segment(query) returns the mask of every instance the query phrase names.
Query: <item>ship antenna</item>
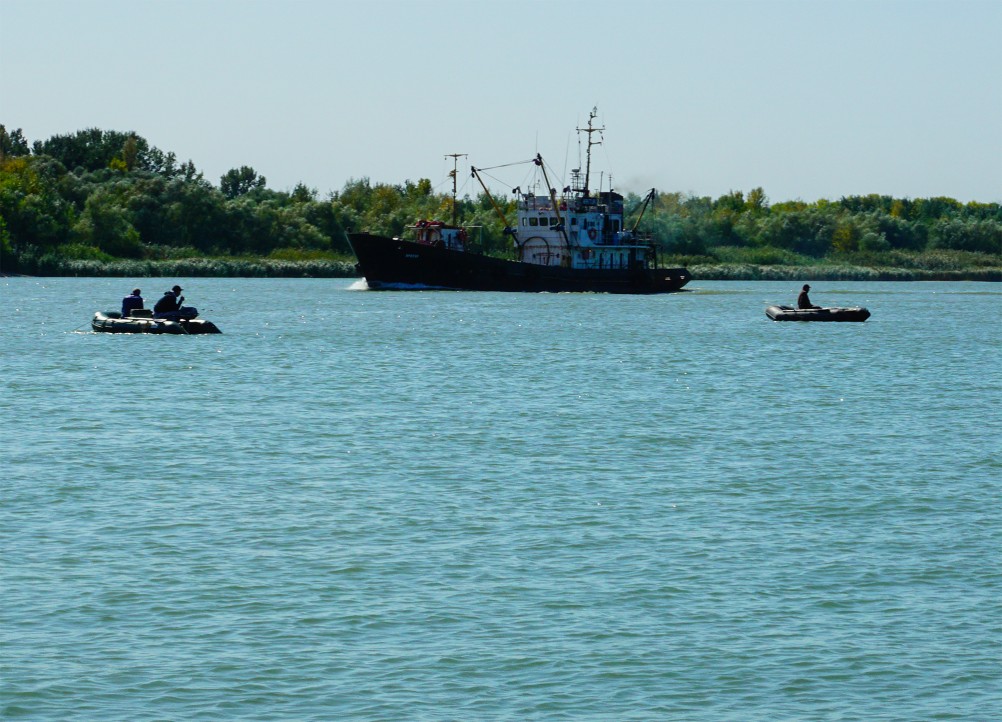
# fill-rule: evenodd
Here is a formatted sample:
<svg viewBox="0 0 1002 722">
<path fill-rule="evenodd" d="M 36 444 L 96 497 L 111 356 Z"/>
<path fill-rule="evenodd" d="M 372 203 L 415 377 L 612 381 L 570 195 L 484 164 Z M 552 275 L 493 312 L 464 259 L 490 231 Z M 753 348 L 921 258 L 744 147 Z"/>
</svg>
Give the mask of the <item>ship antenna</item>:
<svg viewBox="0 0 1002 722">
<path fill-rule="evenodd" d="M 454 154 L 447 154 L 444 158 L 452 158 L 454 161 L 454 168 L 449 174 L 453 180 L 452 199 L 452 224 L 453 226 L 457 225 L 457 198 L 458 158 L 462 157 L 466 158 L 467 154 L 452 153 Z"/>
<path fill-rule="evenodd" d="M 577 128 L 578 133 L 583 132 L 587 133 L 586 166 L 584 190 L 584 194 L 587 198 L 589 194 L 590 167 L 591 161 L 591 149 L 592 145 L 599 145 L 603 141 L 592 141 L 592 134 L 597 132 L 600 133 L 605 130 L 604 126 L 600 128 L 593 128 L 593 119 L 597 116 L 597 106 L 593 108 L 589 115 L 588 124 L 587 128 Z"/>
</svg>

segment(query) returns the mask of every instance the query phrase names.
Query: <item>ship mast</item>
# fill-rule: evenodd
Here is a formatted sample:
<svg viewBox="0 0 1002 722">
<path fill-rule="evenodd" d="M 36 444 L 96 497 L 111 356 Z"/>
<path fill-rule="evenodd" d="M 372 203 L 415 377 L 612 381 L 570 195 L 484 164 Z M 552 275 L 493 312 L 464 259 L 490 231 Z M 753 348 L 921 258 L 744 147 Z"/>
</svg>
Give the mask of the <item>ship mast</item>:
<svg viewBox="0 0 1002 722">
<path fill-rule="evenodd" d="M 600 128 L 593 128 L 593 121 L 597 116 L 597 106 L 593 108 L 589 115 L 588 124 L 587 128 L 577 128 L 578 133 L 583 132 L 587 133 L 586 165 L 584 189 L 584 195 L 587 197 L 590 193 L 589 189 L 591 156 L 591 149 L 592 145 L 599 145 L 603 141 L 592 141 L 592 133 L 600 133 L 605 130 L 604 126 Z"/>
<path fill-rule="evenodd" d="M 452 153 L 454 154 L 446 154 L 445 158 L 453 158 L 454 162 L 454 168 L 449 174 L 453 180 L 452 199 L 452 224 L 453 226 L 457 225 L 457 179 L 458 175 L 457 171 L 458 167 L 458 158 L 461 157 L 466 158 L 467 154 Z"/>
</svg>

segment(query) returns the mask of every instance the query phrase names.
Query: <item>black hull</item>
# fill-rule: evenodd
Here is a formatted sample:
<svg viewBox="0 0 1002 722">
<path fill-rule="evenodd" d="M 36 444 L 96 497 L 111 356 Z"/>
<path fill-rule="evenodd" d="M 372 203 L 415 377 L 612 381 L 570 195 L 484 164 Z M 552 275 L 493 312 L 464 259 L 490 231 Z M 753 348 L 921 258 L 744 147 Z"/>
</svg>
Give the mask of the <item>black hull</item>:
<svg viewBox="0 0 1002 722">
<path fill-rule="evenodd" d="M 666 293 L 679 291 L 690 279 L 690 273 L 684 268 L 658 269 L 577 269 L 543 266 L 495 258 L 479 254 L 458 251 L 365 233 L 349 234 L 349 241 L 358 260 L 358 268 L 371 289 L 432 288 L 439 289 L 512 292 L 590 292 L 636 294 Z"/>
</svg>

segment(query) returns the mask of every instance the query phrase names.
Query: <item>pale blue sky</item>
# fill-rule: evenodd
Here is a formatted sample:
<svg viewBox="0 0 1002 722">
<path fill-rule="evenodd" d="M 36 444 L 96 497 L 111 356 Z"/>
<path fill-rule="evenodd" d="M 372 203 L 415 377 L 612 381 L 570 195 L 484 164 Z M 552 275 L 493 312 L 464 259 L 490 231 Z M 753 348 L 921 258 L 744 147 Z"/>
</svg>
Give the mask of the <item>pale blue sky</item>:
<svg viewBox="0 0 1002 722">
<path fill-rule="evenodd" d="M 0 0 L 0 122 L 35 141 L 89 127 L 138 132 L 152 144 L 195 163 L 214 184 L 228 169 L 250 164 L 279 191 L 303 182 L 325 194 L 355 177 L 393 183 L 428 177 L 442 190 L 450 152 L 469 153 L 468 165 L 491 166 L 528 158 L 539 151 L 559 173 L 578 164 L 575 128 L 596 104 L 607 132 L 595 158 L 619 191 L 671 190 L 712 196 L 762 186 L 772 202 L 874 193 L 913 198 L 943 195 L 965 200 L 1002 202 L 1002 0 L 490 0 L 200 0 Z"/>
</svg>

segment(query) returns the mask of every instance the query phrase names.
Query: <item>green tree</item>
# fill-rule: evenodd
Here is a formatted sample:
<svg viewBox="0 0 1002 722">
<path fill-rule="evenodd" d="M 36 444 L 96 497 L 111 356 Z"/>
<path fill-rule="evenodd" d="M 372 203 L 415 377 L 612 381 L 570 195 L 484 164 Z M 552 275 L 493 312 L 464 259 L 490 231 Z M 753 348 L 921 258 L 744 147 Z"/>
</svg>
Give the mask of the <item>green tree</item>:
<svg viewBox="0 0 1002 722">
<path fill-rule="evenodd" d="M 745 209 L 755 215 L 759 215 L 769 209 L 769 200 L 762 187 L 756 187 L 749 192 L 746 203 Z"/>
<path fill-rule="evenodd" d="M 8 133 L 4 125 L 0 124 L 0 162 L 7 158 L 30 155 L 30 147 L 20 128 Z"/>
<path fill-rule="evenodd" d="M 259 176 L 254 169 L 248 166 L 242 166 L 238 169 L 232 169 L 222 176 L 220 180 L 220 190 L 226 199 L 232 199 L 237 197 L 265 187 L 266 181 L 265 176 Z"/>
<path fill-rule="evenodd" d="M 126 170 L 130 172 L 136 169 L 139 152 L 138 140 L 136 134 L 131 134 L 126 140 L 122 147 L 121 156 L 123 162 Z"/>
<path fill-rule="evenodd" d="M 302 183 L 298 183 L 292 192 L 290 198 L 295 203 L 309 203 L 315 201 L 318 193 L 316 189 L 310 188 Z"/>
<path fill-rule="evenodd" d="M 891 249 L 899 249 L 920 250 L 925 247 L 927 239 L 927 227 L 916 222 L 909 222 L 903 213 L 900 206 L 892 206 L 891 214 L 875 213 L 870 215 L 868 224 L 877 235 L 882 236 Z"/>
<path fill-rule="evenodd" d="M 936 197 L 925 199 L 916 199 L 911 204 L 911 213 L 914 220 L 930 222 L 945 218 L 956 216 L 963 211 L 963 206 L 956 200 L 946 197 Z"/>
<path fill-rule="evenodd" d="M 713 204 L 713 211 L 724 210 L 739 213 L 745 209 L 745 200 L 743 192 L 739 191 L 731 191 L 731 192 L 718 198 Z"/>
<path fill-rule="evenodd" d="M 125 164 L 123 153 L 131 138 L 134 145 L 134 164 L 142 164 L 149 149 L 147 141 L 133 132 L 103 131 L 95 127 L 71 134 L 54 136 L 46 141 L 36 141 L 33 146 L 34 154 L 52 156 L 70 170 L 81 168 L 90 172 L 110 167 L 115 160 Z"/>
<path fill-rule="evenodd" d="M 770 216 L 762 222 L 755 240 L 757 245 L 780 248 L 815 257 L 823 257 L 832 247 L 832 243 L 837 225 L 837 216 L 830 211 L 822 211 L 816 208 L 786 212 L 777 212 L 777 206 L 773 206 Z"/>
<path fill-rule="evenodd" d="M 866 231 L 861 237 L 858 243 L 859 249 L 864 252 L 884 252 L 890 250 L 891 246 L 884 234 L 871 231 Z"/>
<path fill-rule="evenodd" d="M 203 252 L 208 253 L 227 248 L 227 239 L 232 239 L 232 234 L 227 227 L 227 217 L 225 209 L 225 199 L 221 193 L 206 183 L 186 182 L 181 185 L 180 200 L 173 208 L 179 214 L 174 217 L 182 222 L 185 235 L 183 245 L 190 245 Z"/>
<path fill-rule="evenodd" d="M 929 247 L 937 249 L 946 249 L 987 253 L 994 254 L 1002 254 L 1002 224 L 991 220 L 975 220 L 967 221 L 959 219 L 943 219 L 934 224 L 930 232 Z"/>
<path fill-rule="evenodd" d="M 29 156 L 18 156 L 0 162 L 0 215 L 4 220 L 13 253 L 31 246 L 52 247 L 65 242 L 72 221 L 73 207 L 58 194 L 58 180 L 66 172 L 62 165 L 50 158 L 41 158 Z"/>
<path fill-rule="evenodd" d="M 176 163 L 176 156 L 173 152 L 165 153 L 157 148 L 151 148 L 147 155 L 145 164 L 148 171 L 169 178 L 173 177 L 179 172 Z"/>
<path fill-rule="evenodd" d="M 90 196 L 86 203 L 84 212 L 73 227 L 73 241 L 97 248 L 113 257 L 132 258 L 142 258 L 143 250 L 138 231 L 132 226 L 127 213 L 113 193 L 106 190 Z"/>
<path fill-rule="evenodd" d="M 848 253 L 858 250 L 860 239 L 863 235 L 860 229 L 851 216 L 838 222 L 832 234 L 832 246 L 835 251 L 842 253 Z"/>
</svg>

